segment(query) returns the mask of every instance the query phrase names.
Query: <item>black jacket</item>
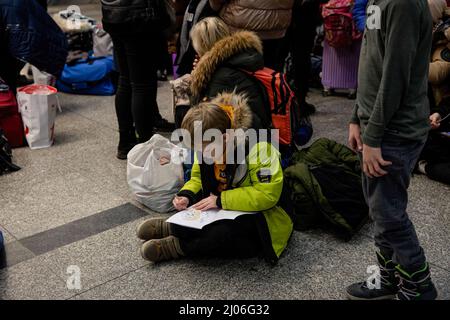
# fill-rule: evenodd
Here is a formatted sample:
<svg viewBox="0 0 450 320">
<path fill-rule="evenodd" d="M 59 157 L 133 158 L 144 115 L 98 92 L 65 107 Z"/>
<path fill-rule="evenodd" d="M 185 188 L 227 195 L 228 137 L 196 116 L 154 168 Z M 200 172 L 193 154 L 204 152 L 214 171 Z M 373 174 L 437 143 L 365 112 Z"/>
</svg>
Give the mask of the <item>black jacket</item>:
<svg viewBox="0 0 450 320">
<path fill-rule="evenodd" d="M 271 123 L 270 113 L 264 90 L 258 80 L 247 74 L 243 70 L 253 72 L 264 68 L 264 60 L 262 54 L 262 47 L 261 42 L 257 35 L 251 32 L 245 31 L 241 31 L 236 33 L 217 42 L 210 51 L 205 54 L 198 63 L 197 67 L 192 73 L 192 83 L 191 88 L 193 95 L 193 104 L 200 102 L 205 98 L 211 99 L 223 92 L 235 92 L 239 94 L 243 94 L 248 100 L 248 104 L 253 114 L 252 128 L 257 129 L 266 129 L 270 127 Z"/>
<path fill-rule="evenodd" d="M 174 11 L 168 4 L 166 0 L 101 0 L 103 17 L 102 21 L 104 29 L 108 32 L 118 34 L 142 32 L 147 32 L 162 31 L 168 29 L 174 21 L 175 17 Z"/>
</svg>

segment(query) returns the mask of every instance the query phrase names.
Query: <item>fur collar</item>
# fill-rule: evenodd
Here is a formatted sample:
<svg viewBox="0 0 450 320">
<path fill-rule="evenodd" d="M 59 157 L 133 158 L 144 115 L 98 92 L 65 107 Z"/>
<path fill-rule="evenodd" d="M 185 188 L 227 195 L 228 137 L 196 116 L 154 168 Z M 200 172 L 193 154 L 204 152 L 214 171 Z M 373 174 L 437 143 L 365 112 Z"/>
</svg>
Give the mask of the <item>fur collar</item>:
<svg viewBox="0 0 450 320">
<path fill-rule="evenodd" d="M 223 93 L 216 96 L 211 102 L 218 105 L 228 105 L 233 107 L 234 117 L 234 125 L 233 123 L 235 129 L 246 129 L 251 128 L 252 122 L 253 121 L 251 109 L 248 105 L 247 100 L 245 96 L 241 94 L 229 93 Z"/>
<path fill-rule="evenodd" d="M 247 31 L 240 31 L 218 41 L 200 60 L 196 68 L 192 73 L 191 91 L 193 96 L 197 98 L 200 98 L 201 93 L 207 86 L 218 66 L 233 56 L 239 53 L 250 49 L 254 49 L 263 54 L 263 48 L 261 40 L 255 33 Z"/>
</svg>

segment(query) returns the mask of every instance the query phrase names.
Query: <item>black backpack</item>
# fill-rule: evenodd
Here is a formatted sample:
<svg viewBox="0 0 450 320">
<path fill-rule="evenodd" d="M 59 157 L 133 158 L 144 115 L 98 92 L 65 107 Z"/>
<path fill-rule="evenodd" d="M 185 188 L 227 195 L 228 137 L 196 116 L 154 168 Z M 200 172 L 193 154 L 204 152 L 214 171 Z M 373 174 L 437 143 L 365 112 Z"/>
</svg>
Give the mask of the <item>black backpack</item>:
<svg viewBox="0 0 450 320">
<path fill-rule="evenodd" d="M 2 175 L 9 172 L 12 172 L 20 170 L 20 167 L 17 166 L 12 163 L 12 151 L 7 139 L 3 133 L 3 132 L 0 128 L 0 175 Z"/>
</svg>

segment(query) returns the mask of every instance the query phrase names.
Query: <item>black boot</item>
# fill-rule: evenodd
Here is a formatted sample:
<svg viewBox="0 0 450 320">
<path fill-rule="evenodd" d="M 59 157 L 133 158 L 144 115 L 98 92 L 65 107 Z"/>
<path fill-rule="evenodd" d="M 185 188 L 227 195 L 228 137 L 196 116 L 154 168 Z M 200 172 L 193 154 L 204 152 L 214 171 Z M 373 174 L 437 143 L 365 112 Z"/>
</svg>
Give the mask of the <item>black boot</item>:
<svg viewBox="0 0 450 320">
<path fill-rule="evenodd" d="M 392 260 L 388 260 L 381 255 L 382 254 L 377 252 L 378 263 L 380 270 L 380 287 L 371 289 L 367 286 L 367 281 L 353 284 L 347 288 L 347 295 L 350 300 L 391 300 L 395 298 L 398 290 L 398 280 L 395 275 L 395 265 Z"/>
<path fill-rule="evenodd" d="M 309 116 L 315 113 L 316 111 L 316 109 L 314 105 L 306 102 L 307 101 L 302 101 L 300 104 L 300 108 L 302 116 Z"/>
<path fill-rule="evenodd" d="M 171 123 L 167 120 L 163 118 L 156 118 L 154 121 L 154 125 L 155 131 L 160 132 L 173 132 L 175 129 L 175 124 L 173 123 Z"/>
<path fill-rule="evenodd" d="M 137 141 L 136 134 L 134 130 L 134 129 L 130 131 L 120 132 L 120 137 L 117 154 L 117 158 L 121 160 L 125 160 L 127 159 L 127 155 L 132 148 L 136 145 Z"/>
<path fill-rule="evenodd" d="M 435 300 L 437 297 L 437 291 L 432 281 L 428 263 L 425 263 L 425 266 L 421 269 L 414 272 L 408 272 L 403 269 L 399 266 L 396 267 L 397 271 L 397 276 L 399 279 L 399 290 L 397 294 L 397 300 Z"/>
</svg>

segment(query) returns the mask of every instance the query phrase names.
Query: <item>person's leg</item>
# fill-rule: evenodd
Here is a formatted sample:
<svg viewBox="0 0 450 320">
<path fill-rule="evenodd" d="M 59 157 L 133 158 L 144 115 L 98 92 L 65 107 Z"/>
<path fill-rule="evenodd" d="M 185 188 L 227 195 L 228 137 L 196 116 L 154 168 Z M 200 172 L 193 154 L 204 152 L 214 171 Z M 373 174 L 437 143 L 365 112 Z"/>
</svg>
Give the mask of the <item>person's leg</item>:
<svg viewBox="0 0 450 320">
<path fill-rule="evenodd" d="M 274 70 L 279 71 L 281 72 L 283 67 L 284 62 L 280 56 L 281 46 L 282 48 L 283 43 L 283 39 L 271 39 L 269 40 L 263 40 L 263 46 L 264 60 L 265 66 Z"/>
<path fill-rule="evenodd" d="M 367 182 L 368 202 L 371 216 L 374 222 L 375 242 L 380 251 L 385 257 L 392 258 L 394 262 L 408 268 L 420 268 L 426 261 L 424 253 L 419 243 L 415 229 L 406 211 L 408 202 L 408 194 L 407 190 L 410 182 L 411 173 L 423 147 L 422 143 L 415 143 L 397 142 L 393 143 L 385 141 L 382 145 L 382 150 L 383 158 L 387 161 L 391 161 L 392 165 L 387 167 L 388 174 L 380 178 L 364 178 Z"/>
<path fill-rule="evenodd" d="M 118 87 L 115 98 L 115 106 L 119 129 L 120 138 L 118 148 L 118 158 L 125 159 L 127 154 L 136 143 L 136 138 L 132 113 L 131 109 L 132 99 L 132 93 L 130 81 L 128 62 L 126 48 L 122 36 L 111 35 L 114 45 L 114 58 L 119 75 Z"/>
<path fill-rule="evenodd" d="M 441 163 L 437 163 L 429 164 L 425 165 L 425 171 L 427 175 L 430 179 L 444 183 L 450 185 L 450 158 L 447 162 Z"/>
<path fill-rule="evenodd" d="M 37 1 L 44 9 L 45 10 L 47 11 L 47 0 L 37 0 Z"/>
<path fill-rule="evenodd" d="M 214 257 L 237 258 L 244 258 L 256 256 L 261 253 L 262 247 L 257 227 L 256 216 L 252 215 L 239 216 L 236 220 L 225 220 L 219 221 L 205 227 L 201 230 L 196 230 L 173 225 L 171 227 L 172 234 L 179 238 L 182 249 L 186 256 L 195 257 Z"/>
<path fill-rule="evenodd" d="M 369 288 L 365 282 L 352 285 L 346 290 L 351 299 L 382 299 L 391 298 L 399 289 L 394 277 L 399 268 L 408 272 L 424 270 L 423 277 L 426 285 L 414 289 L 422 291 L 432 297 L 435 291 L 429 276 L 429 270 L 423 268 L 427 265 L 423 250 L 420 245 L 415 229 L 406 211 L 408 200 L 407 190 L 409 186 L 411 173 L 423 147 L 423 143 L 402 141 L 384 141 L 382 145 L 383 158 L 387 161 L 391 161 L 392 165 L 385 168 L 388 174 L 379 178 L 369 178 L 363 175 L 363 190 L 369 206 L 371 218 L 374 222 L 375 245 L 379 248 L 378 259 L 381 272 L 381 288 Z M 402 288 L 402 282 L 398 286 Z"/>
<path fill-rule="evenodd" d="M 293 26 L 292 30 L 293 36 L 291 40 L 291 49 L 294 67 L 294 79 L 296 90 L 296 94 L 301 105 L 307 108 L 308 113 L 314 113 L 315 107 L 306 103 L 306 97 L 309 91 L 309 81 L 311 77 L 311 55 L 314 45 L 315 38 L 317 33 L 316 28 L 318 23 L 319 5 L 318 1 L 311 1 L 294 7 L 293 16 Z"/>
<path fill-rule="evenodd" d="M 131 86 L 131 109 L 136 130 L 138 134 L 139 142 L 146 142 L 153 136 L 153 123 L 155 116 L 154 111 L 158 109 L 156 100 L 157 96 L 157 61 L 156 59 L 158 50 L 147 46 L 145 39 L 151 39 L 153 35 L 149 34 L 136 34 L 128 35 L 123 38 L 129 74 L 129 79 Z"/>
</svg>

